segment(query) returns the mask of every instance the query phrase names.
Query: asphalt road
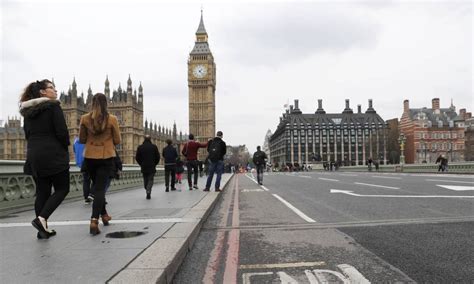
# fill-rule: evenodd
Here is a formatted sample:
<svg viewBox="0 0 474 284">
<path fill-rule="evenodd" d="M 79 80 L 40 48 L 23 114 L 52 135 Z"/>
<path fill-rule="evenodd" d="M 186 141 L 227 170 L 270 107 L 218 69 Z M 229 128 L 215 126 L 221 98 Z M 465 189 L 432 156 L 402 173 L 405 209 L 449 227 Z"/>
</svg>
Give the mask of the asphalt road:
<svg viewBox="0 0 474 284">
<path fill-rule="evenodd" d="M 219 283 L 320 283 L 325 281 L 337 283 L 352 282 L 366 283 L 393 282 L 470 283 L 474 281 L 474 176 L 462 175 L 356 173 L 320 172 L 302 172 L 298 173 L 269 173 L 264 176 L 264 186 L 257 185 L 252 174 L 236 175 L 206 223 L 195 245 L 175 278 L 176 283 L 214 282 Z"/>
</svg>

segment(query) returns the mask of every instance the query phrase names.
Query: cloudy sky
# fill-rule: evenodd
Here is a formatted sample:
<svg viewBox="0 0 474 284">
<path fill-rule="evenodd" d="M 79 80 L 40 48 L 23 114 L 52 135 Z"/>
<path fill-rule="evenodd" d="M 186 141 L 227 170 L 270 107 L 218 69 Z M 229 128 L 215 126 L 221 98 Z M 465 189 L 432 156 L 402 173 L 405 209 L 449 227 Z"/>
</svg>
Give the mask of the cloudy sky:
<svg viewBox="0 0 474 284">
<path fill-rule="evenodd" d="M 431 98 L 440 97 L 441 107 L 449 107 L 452 98 L 457 109 L 466 108 L 473 112 L 473 5 L 471 1 L 243 1 L 106 1 L 19 1 L 1 0 L 1 68 L 0 85 L 1 99 L 0 120 L 18 114 L 18 96 L 27 83 L 37 79 L 54 78 L 58 90 L 66 92 L 74 76 L 80 92 L 86 93 L 90 83 L 93 92 L 103 92 L 106 73 L 114 90 L 121 83 L 123 88 L 130 73 L 135 89 L 141 80 L 144 89 L 145 115 L 147 119 L 169 127 L 176 121 L 178 129 L 188 132 L 187 58 L 194 44 L 202 4 L 204 11 L 204 23 L 209 36 L 209 44 L 217 65 L 216 109 L 217 129 L 224 131 L 224 140 L 231 145 L 246 144 L 251 152 L 263 141 L 267 130 L 275 130 L 285 103 L 298 99 L 303 113 L 315 113 L 318 98 L 323 100 L 323 106 L 328 113 L 343 112 L 345 99 L 349 99 L 354 111 L 360 103 L 365 112 L 368 99 L 373 99 L 375 108 L 383 119 L 401 117 L 403 99 L 409 99 L 411 107 L 431 107 Z"/>
</svg>

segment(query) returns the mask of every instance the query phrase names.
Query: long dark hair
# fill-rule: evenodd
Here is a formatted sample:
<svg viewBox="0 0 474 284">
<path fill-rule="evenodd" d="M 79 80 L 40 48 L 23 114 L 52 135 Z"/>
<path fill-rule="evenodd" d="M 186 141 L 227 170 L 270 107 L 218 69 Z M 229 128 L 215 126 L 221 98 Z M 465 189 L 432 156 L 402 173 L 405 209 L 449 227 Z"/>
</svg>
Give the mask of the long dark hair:
<svg viewBox="0 0 474 284">
<path fill-rule="evenodd" d="M 53 84 L 50 80 L 46 79 L 44 79 L 40 81 L 33 82 L 27 85 L 20 97 L 20 102 L 24 102 L 33 99 L 40 98 L 41 96 L 40 90 L 45 90 L 48 86 L 48 84 Z"/>
<path fill-rule="evenodd" d="M 92 129 L 94 133 L 99 134 L 105 131 L 107 124 L 108 119 L 107 98 L 104 94 L 100 93 L 96 93 L 92 99 L 92 104 L 91 117 Z"/>
</svg>

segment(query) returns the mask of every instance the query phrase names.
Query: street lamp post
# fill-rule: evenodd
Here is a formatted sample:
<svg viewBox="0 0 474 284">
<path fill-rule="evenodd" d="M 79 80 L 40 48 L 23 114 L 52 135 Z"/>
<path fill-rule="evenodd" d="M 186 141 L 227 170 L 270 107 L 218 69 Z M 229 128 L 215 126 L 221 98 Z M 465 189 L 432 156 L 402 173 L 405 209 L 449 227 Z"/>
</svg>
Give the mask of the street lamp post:
<svg viewBox="0 0 474 284">
<path fill-rule="evenodd" d="M 400 146 L 400 165 L 406 164 L 405 163 L 404 148 L 406 140 L 405 134 L 401 133 L 398 139 L 398 142 Z"/>
</svg>

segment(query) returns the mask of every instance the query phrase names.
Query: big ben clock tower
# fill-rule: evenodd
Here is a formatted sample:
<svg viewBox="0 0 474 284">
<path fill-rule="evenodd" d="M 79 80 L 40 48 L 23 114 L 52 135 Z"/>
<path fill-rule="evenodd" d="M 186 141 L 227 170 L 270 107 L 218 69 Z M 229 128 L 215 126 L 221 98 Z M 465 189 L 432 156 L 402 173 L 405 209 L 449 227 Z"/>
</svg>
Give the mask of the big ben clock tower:
<svg viewBox="0 0 474 284">
<path fill-rule="evenodd" d="M 216 67 L 213 56 L 209 48 L 208 41 L 208 35 L 205 28 L 201 9 L 201 17 L 199 26 L 196 32 L 196 41 L 193 49 L 190 53 L 188 61 L 188 76 L 189 98 L 189 132 L 194 134 L 196 140 L 202 143 L 206 142 L 214 137 L 216 133 L 215 126 L 215 101 L 216 79 Z M 203 161 L 206 156 L 206 151 L 201 150 L 198 159 Z"/>
</svg>

